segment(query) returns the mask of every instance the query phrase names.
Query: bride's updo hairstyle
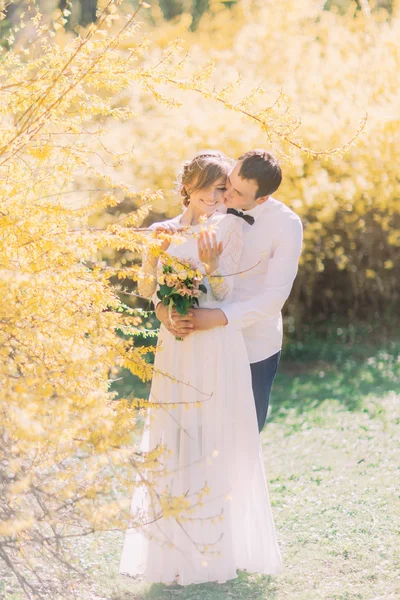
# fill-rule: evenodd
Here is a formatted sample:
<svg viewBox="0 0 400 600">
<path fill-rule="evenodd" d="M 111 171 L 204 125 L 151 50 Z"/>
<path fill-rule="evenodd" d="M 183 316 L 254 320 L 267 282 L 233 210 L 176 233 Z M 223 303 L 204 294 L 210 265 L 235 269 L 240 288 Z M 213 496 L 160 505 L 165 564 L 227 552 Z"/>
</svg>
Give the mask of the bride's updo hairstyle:
<svg viewBox="0 0 400 600">
<path fill-rule="evenodd" d="M 183 203 L 186 208 L 190 203 L 190 194 L 194 191 L 208 188 L 222 177 L 226 177 L 232 168 L 234 161 L 221 152 L 209 150 L 197 154 L 190 160 L 185 162 L 182 166 L 177 178 L 177 192 L 184 198 Z"/>
</svg>

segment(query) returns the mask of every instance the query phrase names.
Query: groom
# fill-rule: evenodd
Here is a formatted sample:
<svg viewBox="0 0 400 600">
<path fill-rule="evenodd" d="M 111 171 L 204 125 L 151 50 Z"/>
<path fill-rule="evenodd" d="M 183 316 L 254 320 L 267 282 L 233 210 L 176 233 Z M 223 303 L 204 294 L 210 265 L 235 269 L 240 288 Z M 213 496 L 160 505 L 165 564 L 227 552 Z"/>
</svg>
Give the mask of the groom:
<svg viewBox="0 0 400 600">
<path fill-rule="evenodd" d="M 282 344 L 282 321 L 281 310 L 290 292 L 297 272 L 302 243 L 302 225 L 298 216 L 284 204 L 271 196 L 282 182 L 282 172 L 277 160 L 265 150 L 253 150 L 241 156 L 230 173 L 224 197 L 227 211 L 243 219 L 244 246 L 239 268 L 240 274 L 235 276 L 233 294 L 228 305 L 217 309 L 194 308 L 187 316 L 174 315 L 174 324 L 169 320 L 168 307 L 158 304 L 155 315 L 174 336 L 185 337 L 195 331 L 230 325 L 242 328 L 250 363 L 259 430 L 261 433 L 266 421 L 271 388 L 278 366 Z"/>
</svg>

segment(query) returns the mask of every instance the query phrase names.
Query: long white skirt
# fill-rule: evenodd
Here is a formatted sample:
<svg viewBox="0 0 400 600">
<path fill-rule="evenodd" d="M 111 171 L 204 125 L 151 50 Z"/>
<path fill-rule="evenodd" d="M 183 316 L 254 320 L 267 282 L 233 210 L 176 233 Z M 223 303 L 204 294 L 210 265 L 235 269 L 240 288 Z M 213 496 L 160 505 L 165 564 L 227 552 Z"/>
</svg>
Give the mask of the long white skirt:
<svg viewBox="0 0 400 600">
<path fill-rule="evenodd" d="M 132 500 L 131 516 L 145 524 L 138 528 L 131 528 L 126 532 L 119 572 L 131 576 L 144 575 L 148 582 L 178 583 L 182 585 L 215 581 L 222 583 L 237 577 L 236 569 L 263 574 L 277 574 L 282 565 L 266 483 L 247 353 L 241 331 L 229 326 L 196 332 L 179 342 L 161 326 L 150 401 L 161 403 L 161 408 L 150 408 L 141 447 L 145 452 L 163 443 L 171 452 L 162 456 L 160 467 L 166 468 L 166 474 L 155 481 L 151 494 L 147 485 L 136 487 Z M 163 516 L 159 499 L 166 495 L 183 498 L 193 508 L 176 516 L 172 503 Z"/>
</svg>

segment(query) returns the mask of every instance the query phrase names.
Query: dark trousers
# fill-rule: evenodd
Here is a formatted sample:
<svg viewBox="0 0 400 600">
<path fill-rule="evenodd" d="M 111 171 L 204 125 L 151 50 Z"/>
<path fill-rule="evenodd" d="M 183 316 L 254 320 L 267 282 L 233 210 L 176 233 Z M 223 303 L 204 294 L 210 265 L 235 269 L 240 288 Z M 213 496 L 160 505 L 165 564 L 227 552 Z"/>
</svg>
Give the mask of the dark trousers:
<svg viewBox="0 0 400 600">
<path fill-rule="evenodd" d="M 252 385 L 256 408 L 259 430 L 261 433 L 266 421 L 270 396 L 272 386 L 280 359 L 281 351 L 264 360 L 259 362 L 250 364 L 252 377 Z"/>
</svg>

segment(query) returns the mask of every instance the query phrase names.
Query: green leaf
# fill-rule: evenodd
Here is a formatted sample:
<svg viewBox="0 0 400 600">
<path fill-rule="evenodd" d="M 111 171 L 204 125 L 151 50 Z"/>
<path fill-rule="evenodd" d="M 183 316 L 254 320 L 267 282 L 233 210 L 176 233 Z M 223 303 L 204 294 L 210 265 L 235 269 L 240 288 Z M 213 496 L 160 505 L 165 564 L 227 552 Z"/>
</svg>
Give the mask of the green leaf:
<svg viewBox="0 0 400 600">
<path fill-rule="evenodd" d="M 176 309 L 178 313 L 182 315 L 186 315 L 191 305 L 191 298 L 187 296 L 180 296 L 179 298 L 179 302 L 176 303 Z"/>
<path fill-rule="evenodd" d="M 163 296 L 170 295 L 171 289 L 168 285 L 164 284 L 160 286 L 159 291 L 162 295 Z"/>
<path fill-rule="evenodd" d="M 173 303 L 175 307 L 179 307 L 181 304 L 182 297 L 178 295 L 175 295 L 173 299 Z"/>
</svg>

